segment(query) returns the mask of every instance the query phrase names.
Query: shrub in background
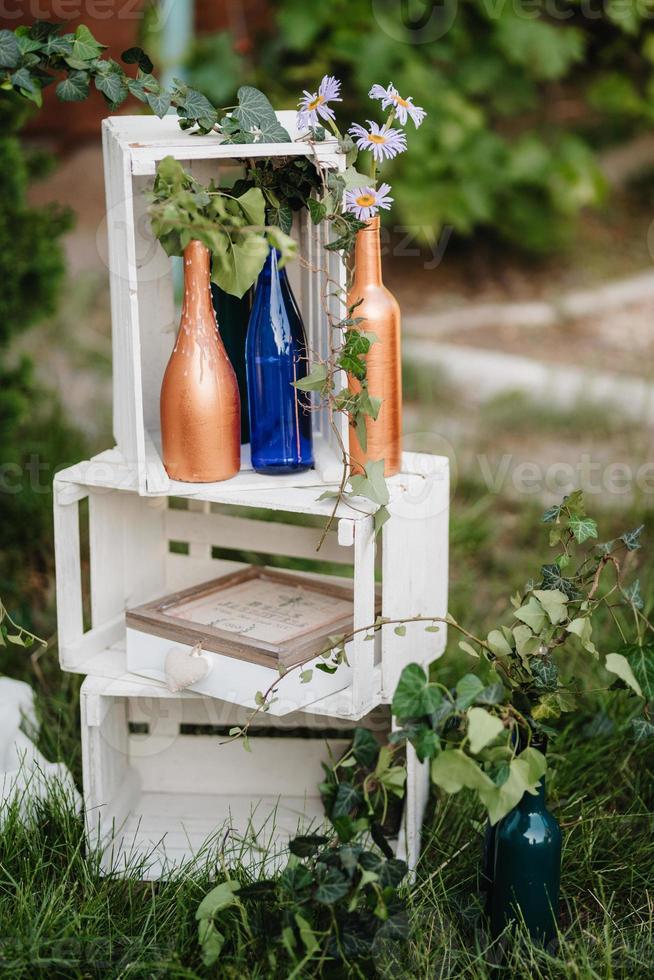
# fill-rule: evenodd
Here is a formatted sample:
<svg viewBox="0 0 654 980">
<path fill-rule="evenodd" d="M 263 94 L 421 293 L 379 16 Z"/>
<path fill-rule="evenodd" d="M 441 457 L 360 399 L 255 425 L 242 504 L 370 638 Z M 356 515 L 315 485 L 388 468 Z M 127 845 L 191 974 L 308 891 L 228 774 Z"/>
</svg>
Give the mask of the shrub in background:
<svg viewBox="0 0 654 980">
<path fill-rule="evenodd" d="M 274 28 L 269 35 L 257 39 L 250 59 L 239 56 L 225 35 L 199 39 L 189 58 L 190 81 L 215 99 L 247 78 L 264 87 L 276 105 L 293 107 L 302 89 L 314 87 L 325 72 L 343 79 L 345 110 L 361 121 L 370 112 L 366 94 L 372 77 L 384 85 L 389 81 L 429 111 L 429 123 L 413 134 L 412 152 L 395 160 L 392 174 L 396 221 L 419 228 L 423 239 L 437 236 L 447 224 L 464 236 L 484 227 L 526 250 L 541 254 L 566 244 L 580 209 L 601 203 L 605 188 L 593 151 L 612 140 L 628 136 L 654 122 L 654 32 L 650 28 L 650 4 L 625 4 L 619 0 L 584 6 L 576 0 L 563 0 L 558 5 L 458 0 L 435 5 L 363 0 L 333 0 L 328 4 L 308 4 L 303 0 L 278 0 L 271 4 Z M 403 26 L 400 17 L 414 17 L 413 26 Z M 554 8 L 557 20 L 546 14 Z"/>
</svg>

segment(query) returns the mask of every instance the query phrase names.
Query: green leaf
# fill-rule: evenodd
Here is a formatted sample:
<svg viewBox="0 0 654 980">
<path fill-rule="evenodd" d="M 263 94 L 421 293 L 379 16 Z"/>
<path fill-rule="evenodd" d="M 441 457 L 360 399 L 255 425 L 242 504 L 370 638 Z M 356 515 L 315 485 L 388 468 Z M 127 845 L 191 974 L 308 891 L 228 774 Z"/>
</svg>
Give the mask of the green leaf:
<svg viewBox="0 0 654 980">
<path fill-rule="evenodd" d="M 290 136 L 286 130 L 279 124 L 273 108 L 266 96 L 259 90 L 251 86 L 241 86 L 238 90 L 237 96 L 239 105 L 233 112 L 233 117 L 240 125 L 243 130 L 255 134 L 259 131 L 261 141 L 274 143 L 281 142 L 291 142 Z"/>
<path fill-rule="evenodd" d="M 631 603 L 635 608 L 640 610 L 644 608 L 644 600 L 641 593 L 640 583 L 637 578 L 631 585 L 623 589 L 623 594 L 627 601 Z"/>
<path fill-rule="evenodd" d="M 364 470 L 365 475 L 355 475 L 350 478 L 350 486 L 354 495 L 362 496 L 380 505 L 384 506 L 389 503 L 389 492 L 384 475 L 385 464 L 383 460 L 369 462 L 365 465 Z"/>
<path fill-rule="evenodd" d="M 409 664 L 403 669 L 394 694 L 392 704 L 392 712 L 394 716 L 400 719 L 419 717 L 431 714 L 442 701 L 442 694 L 438 688 L 429 684 L 427 677 L 423 668 L 417 664 Z"/>
<path fill-rule="evenodd" d="M 209 967 L 215 964 L 220 957 L 225 941 L 225 936 L 217 929 L 212 921 L 208 919 L 201 919 L 198 925 L 198 938 L 202 951 L 202 957 L 204 965 Z"/>
<path fill-rule="evenodd" d="M 141 71 L 150 74 L 153 70 L 153 64 L 151 60 L 142 48 L 134 46 L 124 51 L 121 56 L 122 61 L 127 64 L 137 64 Z"/>
<path fill-rule="evenodd" d="M 641 688 L 643 696 L 647 701 L 654 701 L 654 645 L 648 644 L 642 646 L 634 645 L 624 647 L 620 650 L 626 657 Z"/>
<path fill-rule="evenodd" d="M 639 696 L 643 697 L 643 692 L 640 685 L 633 672 L 631 665 L 624 655 L 616 653 L 611 653 L 606 656 L 605 666 L 608 671 L 616 675 Z"/>
<path fill-rule="evenodd" d="M 533 594 L 526 603 L 514 612 L 514 616 L 528 626 L 535 633 L 540 633 L 546 625 L 547 621 L 546 615 L 542 605 Z"/>
<path fill-rule="evenodd" d="M 469 673 L 465 675 L 457 682 L 456 689 L 456 706 L 458 710 L 463 711 L 467 709 L 473 703 L 480 692 L 484 689 L 484 685 L 478 676 Z"/>
<path fill-rule="evenodd" d="M 481 769 L 476 761 L 459 749 L 449 749 L 440 752 L 431 763 L 431 778 L 434 783 L 449 794 L 454 794 L 465 788 L 480 790 L 489 790 L 494 788 L 493 782 Z"/>
<path fill-rule="evenodd" d="M 89 73 L 82 71 L 71 71 L 68 76 L 57 84 L 56 89 L 56 93 L 59 98 L 64 101 L 82 101 L 88 96 L 89 88 Z"/>
<path fill-rule="evenodd" d="M 72 54 L 73 59 L 77 61 L 84 62 L 91 61 L 99 57 L 102 51 L 105 46 L 96 41 L 90 30 L 84 25 L 79 25 L 75 32 L 75 39 L 73 43 Z"/>
<path fill-rule="evenodd" d="M 296 912 L 294 918 L 299 931 L 301 940 L 306 950 L 307 954 L 311 954 L 320 948 L 314 932 L 310 924 L 300 913 Z"/>
<path fill-rule="evenodd" d="M 375 512 L 373 516 L 374 526 L 374 531 L 375 535 L 379 534 L 385 524 L 390 518 L 390 513 L 386 506 L 380 506 Z"/>
<path fill-rule="evenodd" d="M 358 764 L 366 768 L 373 768 L 376 763 L 380 748 L 378 741 L 370 730 L 360 727 L 355 730 L 352 746 L 352 753 Z"/>
<path fill-rule="evenodd" d="M 598 530 L 596 521 L 588 517 L 572 516 L 567 524 L 575 539 L 580 544 L 591 538 L 598 538 Z"/>
<path fill-rule="evenodd" d="M 478 788 L 479 796 L 487 809 L 490 822 L 493 826 L 514 807 L 522 798 L 525 792 L 534 794 L 546 770 L 546 758 L 537 750 L 529 747 L 511 761 L 509 768 L 509 776 L 501 785 L 497 785 L 489 779 L 490 789 L 486 783 Z"/>
<path fill-rule="evenodd" d="M 460 640 L 458 645 L 460 649 L 469 655 L 476 659 L 479 659 L 479 653 L 468 641 L 464 640 Z"/>
<path fill-rule="evenodd" d="M 654 737 L 654 724 L 643 718 L 636 718 L 632 720 L 632 726 L 636 742 L 640 742 Z"/>
<path fill-rule="evenodd" d="M 335 867 L 329 867 L 322 873 L 320 882 L 314 894 L 315 900 L 321 904 L 332 905 L 341 899 L 348 893 L 350 886 L 348 879 Z"/>
<path fill-rule="evenodd" d="M 252 187 L 237 198 L 237 202 L 248 224 L 257 228 L 262 228 L 265 222 L 265 198 L 260 188 Z"/>
<path fill-rule="evenodd" d="M 178 107 L 178 111 L 182 116 L 194 121 L 201 120 L 205 120 L 214 124 L 217 122 L 217 114 L 215 109 L 204 95 L 192 89 L 188 89 L 184 95 L 180 105 Z"/>
<path fill-rule="evenodd" d="M 112 72 L 103 76 L 96 77 L 95 82 L 96 87 L 106 98 L 113 108 L 118 107 L 126 98 L 129 92 L 125 78 L 123 75 L 116 72 Z"/>
<path fill-rule="evenodd" d="M 500 681 L 496 681 L 486 686 L 475 696 L 475 704 L 485 704 L 492 705 L 499 704 L 504 700 L 506 693 L 504 686 Z"/>
<path fill-rule="evenodd" d="M 505 730 L 501 719 L 493 715 L 483 708 L 473 707 L 468 712 L 468 727 L 467 731 L 470 751 L 476 755 Z"/>
<path fill-rule="evenodd" d="M 327 845 L 329 839 L 325 835 L 312 834 L 310 835 L 299 835 L 289 841 L 288 847 L 291 854 L 301 858 L 313 857 L 320 849 Z"/>
<path fill-rule="evenodd" d="M 407 631 L 406 626 L 401 624 L 394 627 L 394 633 L 399 636 L 405 636 Z"/>
<path fill-rule="evenodd" d="M 642 546 L 640 540 L 641 535 L 644 529 L 644 525 L 640 525 L 640 526 L 622 535 L 620 539 L 625 545 L 628 551 L 633 551 L 638 549 Z"/>
<path fill-rule="evenodd" d="M 239 900 L 236 894 L 240 888 L 240 883 L 237 881 L 230 880 L 221 883 L 212 889 L 205 897 L 200 904 L 196 912 L 196 920 L 212 919 L 216 914 L 226 908 L 237 904 Z"/>
<path fill-rule="evenodd" d="M 356 811 L 362 800 L 360 791 L 354 786 L 345 782 L 341 782 L 338 787 L 331 812 L 330 816 L 332 819 L 340 817 L 352 815 Z"/>
<path fill-rule="evenodd" d="M 294 382 L 294 386 L 299 389 L 305 391 L 322 391 L 327 383 L 328 377 L 328 369 L 326 364 L 320 363 L 314 363 L 309 372 L 305 377 Z"/>
<path fill-rule="evenodd" d="M 599 656 L 591 638 L 592 634 L 592 625 L 590 617 L 580 617 L 567 624 L 565 628 L 567 632 L 578 636 L 584 648 L 595 656 Z"/>
<path fill-rule="evenodd" d="M 546 613 L 552 625 L 558 625 L 567 619 L 568 614 L 567 609 L 568 598 L 562 591 L 555 589 L 553 590 L 534 590 L 534 595 Z"/>
<path fill-rule="evenodd" d="M 495 629 L 488 634 L 486 641 L 494 655 L 500 658 L 505 658 L 510 657 L 513 651 L 508 641 L 500 630 Z"/>
<path fill-rule="evenodd" d="M 311 219 L 314 224 L 318 224 L 325 218 L 327 211 L 325 204 L 321 201 L 310 197 L 307 203 Z"/>
<path fill-rule="evenodd" d="M 225 255 L 213 264 L 212 278 L 226 293 L 242 298 L 255 281 L 265 262 L 268 252 L 268 244 L 263 236 L 251 235 L 244 239 L 241 244 L 231 240 Z"/>
<path fill-rule="evenodd" d="M 0 31 L 0 67 L 5 68 L 13 68 L 17 66 L 21 57 L 21 51 L 17 39 L 12 31 L 4 29 Z"/>
<path fill-rule="evenodd" d="M 171 98 L 168 92 L 163 91 L 159 93 L 149 92 L 145 93 L 145 100 L 151 109 L 159 118 L 163 118 L 167 113 L 171 105 Z"/>
<path fill-rule="evenodd" d="M 583 596 L 572 581 L 562 576 L 560 568 L 557 563 L 543 565 L 541 568 L 543 590 L 558 590 L 562 592 L 571 600 L 579 599 Z"/>
</svg>

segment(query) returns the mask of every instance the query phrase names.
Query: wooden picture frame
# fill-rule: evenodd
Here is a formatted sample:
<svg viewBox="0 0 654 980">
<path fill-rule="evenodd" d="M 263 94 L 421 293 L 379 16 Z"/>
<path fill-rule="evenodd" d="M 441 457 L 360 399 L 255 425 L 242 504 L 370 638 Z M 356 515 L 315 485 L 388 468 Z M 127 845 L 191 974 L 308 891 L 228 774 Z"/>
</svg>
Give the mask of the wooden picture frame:
<svg viewBox="0 0 654 980">
<path fill-rule="evenodd" d="M 271 667 L 288 667 L 317 655 L 329 647 L 329 636 L 346 633 L 352 629 L 354 613 L 353 590 L 300 575 L 257 566 L 249 567 L 127 610 L 126 623 L 128 628 L 192 647 L 200 643 L 204 650 Z M 287 605 L 294 611 L 280 611 Z"/>
</svg>

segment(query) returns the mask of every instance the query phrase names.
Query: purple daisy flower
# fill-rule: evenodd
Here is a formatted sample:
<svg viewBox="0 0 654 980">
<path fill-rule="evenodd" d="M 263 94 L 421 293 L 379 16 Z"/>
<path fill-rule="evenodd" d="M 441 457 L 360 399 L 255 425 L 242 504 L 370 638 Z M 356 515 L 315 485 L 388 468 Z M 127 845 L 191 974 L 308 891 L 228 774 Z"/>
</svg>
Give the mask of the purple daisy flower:
<svg viewBox="0 0 654 980">
<path fill-rule="evenodd" d="M 328 102 L 341 101 L 340 94 L 341 82 L 332 76 L 325 75 L 320 83 L 318 91 L 312 94 L 305 89 L 298 105 L 297 124 L 299 130 L 318 127 L 321 118 L 325 120 L 335 120 L 335 115 Z"/>
<path fill-rule="evenodd" d="M 427 114 L 425 110 L 413 104 L 412 97 L 402 98 L 393 84 L 389 83 L 387 89 L 379 84 L 373 85 L 369 93 L 369 98 L 381 100 L 383 108 L 394 108 L 400 124 L 405 125 L 409 116 L 417 128 L 420 126 Z"/>
<path fill-rule="evenodd" d="M 385 127 L 381 127 L 373 121 L 367 120 L 370 130 L 368 131 L 359 124 L 353 124 L 350 128 L 349 132 L 353 137 L 359 150 L 370 150 L 376 162 L 380 163 L 385 159 L 391 159 L 407 149 L 404 131 Z"/>
<path fill-rule="evenodd" d="M 380 208 L 390 209 L 393 198 L 387 195 L 391 189 L 387 183 L 382 183 L 378 189 L 371 187 L 360 187 L 347 191 L 345 195 L 345 210 L 354 213 L 358 220 L 366 221 L 375 216 Z"/>
</svg>

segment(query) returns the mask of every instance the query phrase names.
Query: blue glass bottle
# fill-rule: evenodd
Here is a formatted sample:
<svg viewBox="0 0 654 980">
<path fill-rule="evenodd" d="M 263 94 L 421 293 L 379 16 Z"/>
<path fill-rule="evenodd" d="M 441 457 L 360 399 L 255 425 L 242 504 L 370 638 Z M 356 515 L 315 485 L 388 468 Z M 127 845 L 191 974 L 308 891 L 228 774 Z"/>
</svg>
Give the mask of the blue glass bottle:
<svg viewBox="0 0 654 980">
<path fill-rule="evenodd" d="M 540 782 L 536 796 L 525 792 L 519 804 L 505 816 L 497 826 L 495 836 L 495 855 L 491 897 L 491 929 L 496 938 L 511 920 L 523 920 L 532 940 L 545 944 L 555 938 L 559 892 L 561 853 L 561 833 L 557 819 L 547 810 L 545 799 L 545 779 Z"/>
<path fill-rule="evenodd" d="M 307 346 L 302 320 L 284 269 L 278 269 L 278 253 L 271 248 L 258 279 L 246 339 L 246 360 L 252 466 L 258 472 L 269 474 L 285 474 L 301 472 L 313 466 L 310 395 L 293 387 L 293 382 L 307 375 L 308 369 Z"/>
</svg>

